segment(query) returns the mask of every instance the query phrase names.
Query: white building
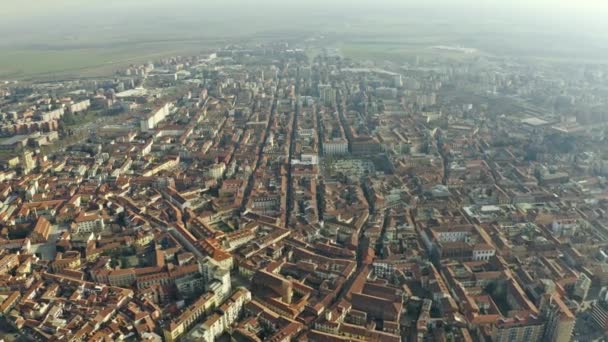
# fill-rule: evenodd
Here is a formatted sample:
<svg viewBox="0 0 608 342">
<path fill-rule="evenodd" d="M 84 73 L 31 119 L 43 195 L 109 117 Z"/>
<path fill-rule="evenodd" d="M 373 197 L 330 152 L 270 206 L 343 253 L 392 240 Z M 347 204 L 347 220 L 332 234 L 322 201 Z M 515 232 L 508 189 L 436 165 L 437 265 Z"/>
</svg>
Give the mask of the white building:
<svg viewBox="0 0 608 342">
<path fill-rule="evenodd" d="M 207 318 L 203 323 L 192 330 L 184 339 L 184 341 L 199 341 L 212 342 L 235 322 L 239 317 L 245 304 L 251 300 L 251 292 L 244 288 L 239 288 L 220 306 L 215 310 L 217 311 Z"/>
<path fill-rule="evenodd" d="M 491 246 L 483 244 L 479 246 L 475 246 L 473 250 L 473 260 L 476 261 L 484 261 L 488 260 L 495 255 L 495 250 Z"/>
<path fill-rule="evenodd" d="M 76 113 L 81 112 L 88 110 L 91 105 L 90 100 L 86 100 L 82 101 L 71 104 L 68 107 L 68 111 L 72 113 Z"/>
<path fill-rule="evenodd" d="M 226 167 L 225 163 L 221 162 L 213 165 L 208 169 L 207 174 L 210 177 L 217 180 L 218 179 L 222 178 L 223 175 L 226 169 Z"/>
<path fill-rule="evenodd" d="M 318 163 L 318 156 L 315 154 L 302 154 L 299 160 L 297 159 L 293 159 L 292 161 L 292 165 L 317 165 Z"/>
<path fill-rule="evenodd" d="M 42 121 L 46 121 L 57 120 L 61 118 L 64 114 L 64 109 L 63 107 L 51 111 L 38 113 L 37 115 L 41 118 Z"/>
<path fill-rule="evenodd" d="M 567 218 L 563 219 L 557 219 L 552 222 L 551 228 L 553 235 L 558 236 L 573 236 L 576 232 L 578 227 L 578 223 L 576 219 L 570 219 Z"/>
<path fill-rule="evenodd" d="M 466 241 L 468 236 L 470 236 L 470 232 L 466 230 L 452 230 L 454 231 L 449 231 L 437 232 L 436 235 L 437 241 L 442 242 L 453 242 Z"/>
<path fill-rule="evenodd" d="M 172 103 L 166 103 L 162 106 L 154 110 L 143 118 L 140 122 L 141 130 L 145 132 L 153 129 L 169 115 L 172 107 Z"/>
<path fill-rule="evenodd" d="M 100 232 L 104 230 L 105 226 L 104 222 L 102 217 L 97 214 L 88 214 L 82 213 L 77 217 L 76 217 L 74 221 L 77 227 L 75 233 L 80 234 L 85 233 L 96 232 Z"/>
</svg>

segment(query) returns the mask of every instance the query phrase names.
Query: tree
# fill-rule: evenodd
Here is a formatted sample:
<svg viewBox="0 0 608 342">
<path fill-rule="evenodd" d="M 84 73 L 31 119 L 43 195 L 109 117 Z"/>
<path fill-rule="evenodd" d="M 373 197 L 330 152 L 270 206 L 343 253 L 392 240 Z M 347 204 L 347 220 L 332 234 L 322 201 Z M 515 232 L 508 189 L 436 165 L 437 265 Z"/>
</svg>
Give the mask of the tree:
<svg viewBox="0 0 608 342">
<path fill-rule="evenodd" d="M 535 146 L 531 145 L 526 145 L 524 148 L 524 154 L 525 152 L 524 160 L 527 161 L 533 161 L 537 160 L 538 149 Z"/>
<path fill-rule="evenodd" d="M 74 113 L 68 112 L 67 114 L 66 112 L 62 118 L 62 122 L 66 125 L 69 126 L 77 124 L 77 119 Z"/>
<path fill-rule="evenodd" d="M 128 225 L 127 216 L 125 212 L 123 211 L 119 213 L 117 217 L 117 224 L 121 226 L 121 227 L 125 227 Z"/>
<path fill-rule="evenodd" d="M 511 310 L 511 306 L 508 302 L 507 295 L 507 286 L 505 281 L 493 280 L 488 283 L 484 289 L 484 292 L 488 293 L 499 308 L 504 314 Z"/>
<path fill-rule="evenodd" d="M 127 268 L 131 267 L 130 262 L 128 257 L 124 256 L 123 255 L 120 259 L 121 268 Z"/>
</svg>

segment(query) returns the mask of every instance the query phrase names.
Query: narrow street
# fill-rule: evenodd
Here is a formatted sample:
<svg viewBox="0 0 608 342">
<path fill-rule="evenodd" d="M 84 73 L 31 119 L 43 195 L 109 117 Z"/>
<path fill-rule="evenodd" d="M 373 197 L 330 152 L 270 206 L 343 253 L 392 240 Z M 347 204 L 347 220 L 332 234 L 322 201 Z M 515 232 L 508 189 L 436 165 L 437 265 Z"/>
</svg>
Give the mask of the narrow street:
<svg viewBox="0 0 608 342">
<path fill-rule="evenodd" d="M 261 164 L 263 157 L 264 151 L 270 131 L 270 129 L 274 121 L 274 118 L 276 114 L 277 104 L 277 95 L 280 83 L 280 76 L 277 81 L 277 85 L 274 90 L 273 94 L 272 105 L 265 130 L 263 136 L 262 143 L 259 148 L 258 154 L 255 166 L 252 171 L 251 175 L 249 177 L 248 181 L 243 198 L 243 202 L 241 206 L 240 210 L 241 214 L 245 209 L 251 193 L 253 186 L 256 172 L 259 168 Z"/>
</svg>

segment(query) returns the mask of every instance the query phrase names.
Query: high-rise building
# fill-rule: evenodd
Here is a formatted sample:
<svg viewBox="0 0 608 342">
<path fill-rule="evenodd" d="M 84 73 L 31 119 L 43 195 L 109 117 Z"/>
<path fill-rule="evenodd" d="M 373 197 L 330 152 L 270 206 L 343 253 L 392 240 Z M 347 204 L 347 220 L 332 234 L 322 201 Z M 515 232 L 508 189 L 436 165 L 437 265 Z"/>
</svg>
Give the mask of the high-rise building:
<svg viewBox="0 0 608 342">
<path fill-rule="evenodd" d="M 574 286 L 574 290 L 573 293 L 574 295 L 582 300 L 585 300 L 592 283 L 591 279 L 584 273 L 580 273 L 580 274 Z"/>
<path fill-rule="evenodd" d="M 33 170 L 35 166 L 35 162 L 33 158 L 33 153 L 30 151 L 24 151 L 21 156 L 21 161 L 23 172 L 24 174 L 28 174 Z"/>
<path fill-rule="evenodd" d="M 319 94 L 320 98 L 325 105 L 332 105 L 335 101 L 336 94 L 335 89 L 333 89 L 331 85 L 327 84 L 319 84 L 318 88 L 319 90 Z"/>
<path fill-rule="evenodd" d="M 608 288 L 604 287 L 601 291 L 597 301 L 593 303 L 591 312 L 592 316 L 592 320 L 602 331 L 607 332 L 608 330 Z"/>
<path fill-rule="evenodd" d="M 571 310 L 568 308 L 559 295 L 554 295 L 546 294 L 541 304 L 541 309 L 546 319 L 545 330 L 543 336 L 543 341 L 566 342 L 570 342 L 576 322 L 575 317 Z"/>
<path fill-rule="evenodd" d="M 140 122 L 141 130 L 145 132 L 153 129 L 168 116 L 173 105 L 169 103 L 165 103 L 164 105 L 155 109 L 146 115 Z"/>
<path fill-rule="evenodd" d="M 397 88 L 401 88 L 403 86 L 402 75 L 400 74 L 395 74 L 393 77 L 393 86 Z"/>
</svg>

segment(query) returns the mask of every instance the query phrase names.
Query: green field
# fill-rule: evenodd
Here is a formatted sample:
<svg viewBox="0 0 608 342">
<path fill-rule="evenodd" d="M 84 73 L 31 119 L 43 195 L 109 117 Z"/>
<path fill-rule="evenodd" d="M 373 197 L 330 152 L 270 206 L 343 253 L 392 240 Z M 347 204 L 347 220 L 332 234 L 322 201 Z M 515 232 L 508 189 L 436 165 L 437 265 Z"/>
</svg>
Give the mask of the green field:
<svg viewBox="0 0 608 342">
<path fill-rule="evenodd" d="M 113 73 L 120 68 L 131 64 L 157 60 L 159 58 L 178 55 L 190 55 L 202 52 L 214 47 L 218 43 L 212 42 L 184 41 L 154 42 L 109 45 L 105 47 L 82 47 L 44 48 L 32 48 L 0 51 L 0 78 L 15 79 L 27 79 L 35 76 L 39 78 L 48 78 L 74 76 L 94 76 Z"/>
<path fill-rule="evenodd" d="M 448 59 L 457 59 L 474 57 L 478 54 L 466 54 L 458 52 L 432 49 L 436 45 L 457 46 L 477 49 L 479 54 L 490 56 L 500 56 L 552 63 L 559 62 L 606 63 L 608 48 L 592 36 L 580 35 L 572 32 L 560 33 L 533 25 L 513 25 L 509 22 L 480 18 L 470 21 L 459 22 L 455 19 L 435 17 L 387 15 L 382 16 L 370 15 L 343 23 L 336 21 L 330 28 L 337 40 L 337 46 L 346 57 L 376 60 L 378 59 L 394 61 L 407 57 L 438 57 Z"/>
<path fill-rule="evenodd" d="M 368 43 L 349 43 L 340 44 L 338 47 L 343 56 L 361 60 L 371 60 L 373 61 L 384 60 L 397 63 L 402 63 L 407 60 L 411 61 L 413 58 L 417 57 L 422 59 L 429 58 L 448 60 L 461 60 L 469 58 L 473 58 L 480 55 L 480 53 L 467 54 L 458 52 L 442 51 L 435 49 L 428 45 L 413 45 L 396 42 L 394 43 L 382 43 L 378 44 Z"/>
</svg>

